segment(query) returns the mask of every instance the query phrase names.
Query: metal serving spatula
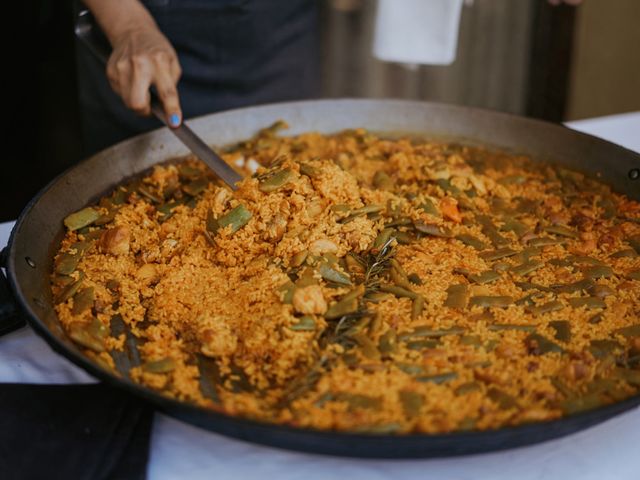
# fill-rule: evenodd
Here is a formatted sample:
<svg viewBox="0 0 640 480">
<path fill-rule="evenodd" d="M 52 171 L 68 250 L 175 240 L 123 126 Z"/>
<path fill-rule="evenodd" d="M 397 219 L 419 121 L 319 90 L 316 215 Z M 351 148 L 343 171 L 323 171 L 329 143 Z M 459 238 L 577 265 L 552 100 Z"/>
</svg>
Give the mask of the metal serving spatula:
<svg viewBox="0 0 640 480">
<path fill-rule="evenodd" d="M 236 183 L 243 178 L 236 172 L 223 160 L 197 135 L 184 122 L 177 128 L 170 127 L 169 129 L 199 158 L 222 180 L 233 190 L 237 189 Z M 89 10 L 81 10 L 76 18 L 75 29 L 76 36 L 86 45 L 93 55 L 101 61 L 105 66 L 110 55 L 111 49 L 106 39 L 96 24 Z M 150 90 L 151 101 L 150 105 L 152 113 L 162 122 L 166 124 L 165 114 L 159 99 L 153 90 Z"/>
</svg>

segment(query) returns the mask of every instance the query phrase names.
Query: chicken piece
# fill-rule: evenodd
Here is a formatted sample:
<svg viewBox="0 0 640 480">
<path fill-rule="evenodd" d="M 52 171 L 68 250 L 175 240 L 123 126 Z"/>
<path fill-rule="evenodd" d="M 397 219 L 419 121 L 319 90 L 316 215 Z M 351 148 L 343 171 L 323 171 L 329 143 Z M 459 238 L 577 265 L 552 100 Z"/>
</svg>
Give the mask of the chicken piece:
<svg viewBox="0 0 640 480">
<path fill-rule="evenodd" d="M 143 265 L 137 270 L 136 275 L 136 279 L 142 283 L 142 284 L 146 285 L 155 281 L 158 279 L 158 273 L 157 266 L 152 263 L 148 263 Z"/>
<path fill-rule="evenodd" d="M 129 254 L 130 245 L 130 231 L 128 227 L 124 226 L 117 226 L 103 232 L 98 242 L 99 250 L 103 253 L 111 254 L 116 256 Z"/>
<path fill-rule="evenodd" d="M 320 239 L 313 242 L 310 246 L 310 252 L 314 255 L 320 255 L 324 253 L 335 253 L 338 251 L 338 247 L 333 241 L 326 239 Z"/>
<path fill-rule="evenodd" d="M 276 213 L 272 220 L 267 224 L 266 229 L 265 235 L 267 240 L 276 241 L 281 240 L 286 230 L 287 225 L 287 221 L 284 215 L 280 213 Z"/>
<path fill-rule="evenodd" d="M 587 378 L 589 376 L 590 370 L 589 366 L 585 364 L 582 360 L 575 360 L 570 363 L 563 369 L 562 374 L 567 380 L 573 383 L 580 380 Z"/>
<path fill-rule="evenodd" d="M 303 314 L 324 314 L 327 310 L 327 304 L 325 299 L 324 299 L 321 287 L 317 285 L 310 285 L 306 287 L 296 289 L 292 300 L 293 306 L 296 312 Z"/>
<path fill-rule="evenodd" d="M 205 356 L 212 357 L 219 357 L 233 354 L 237 348 L 238 338 L 233 332 L 228 324 L 220 319 L 212 319 L 206 322 L 207 327 L 202 329 L 199 333 L 199 339 L 201 343 L 200 350 Z"/>
</svg>

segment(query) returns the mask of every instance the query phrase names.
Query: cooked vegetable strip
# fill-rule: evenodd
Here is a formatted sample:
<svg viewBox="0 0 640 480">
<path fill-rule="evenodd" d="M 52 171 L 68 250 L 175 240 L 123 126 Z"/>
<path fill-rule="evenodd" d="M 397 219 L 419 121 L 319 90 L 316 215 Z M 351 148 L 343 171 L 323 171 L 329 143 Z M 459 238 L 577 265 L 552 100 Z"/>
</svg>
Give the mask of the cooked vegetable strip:
<svg viewBox="0 0 640 480">
<path fill-rule="evenodd" d="M 218 219 L 217 218 L 218 228 L 224 228 L 231 225 L 231 233 L 234 233 L 247 224 L 253 215 L 243 205 L 239 205 L 233 209 Z"/>
<path fill-rule="evenodd" d="M 335 269 L 331 267 L 324 262 L 319 268 L 319 272 L 323 279 L 339 284 L 348 286 L 353 284 L 352 283 L 348 275 Z"/>
<path fill-rule="evenodd" d="M 506 247 L 504 248 L 498 249 L 494 251 L 483 252 L 480 256 L 487 261 L 494 261 L 513 256 L 518 252 L 510 248 Z"/>
<path fill-rule="evenodd" d="M 484 295 L 480 296 L 472 296 L 470 299 L 470 306 L 491 307 L 507 307 L 515 302 L 514 298 L 509 296 L 489 296 Z"/>
<path fill-rule="evenodd" d="M 478 284 L 485 284 L 493 282 L 497 280 L 501 277 L 500 274 L 492 270 L 488 270 L 478 274 L 470 275 L 469 279 Z"/>
<path fill-rule="evenodd" d="M 543 267 L 544 266 L 543 262 L 537 261 L 528 261 L 524 263 L 513 267 L 509 270 L 514 274 L 520 276 L 524 276 L 529 274 Z"/>
<path fill-rule="evenodd" d="M 445 301 L 444 306 L 452 308 L 466 308 L 469 297 L 469 290 L 467 286 L 463 284 L 459 284 L 455 285 L 451 285 L 447 290 L 448 297 Z"/>
<path fill-rule="evenodd" d="M 571 326 L 569 321 L 563 320 L 556 320 L 558 321 L 553 321 L 548 324 L 555 330 L 555 338 L 563 342 L 568 343 L 571 339 Z"/>
<path fill-rule="evenodd" d="M 64 224 L 69 231 L 74 231 L 88 226 L 95 222 L 100 216 L 99 211 L 91 207 L 87 207 L 66 217 L 64 220 Z"/>
<path fill-rule="evenodd" d="M 537 316 L 556 311 L 561 310 L 564 306 L 562 302 L 557 300 L 553 300 L 544 304 L 530 307 L 527 310 L 535 316 Z"/>
<path fill-rule="evenodd" d="M 259 188 L 262 192 L 269 193 L 275 191 L 283 186 L 289 182 L 292 178 L 293 174 L 291 170 L 287 169 L 283 169 L 276 172 L 272 174 L 268 177 L 260 182 Z"/>
</svg>

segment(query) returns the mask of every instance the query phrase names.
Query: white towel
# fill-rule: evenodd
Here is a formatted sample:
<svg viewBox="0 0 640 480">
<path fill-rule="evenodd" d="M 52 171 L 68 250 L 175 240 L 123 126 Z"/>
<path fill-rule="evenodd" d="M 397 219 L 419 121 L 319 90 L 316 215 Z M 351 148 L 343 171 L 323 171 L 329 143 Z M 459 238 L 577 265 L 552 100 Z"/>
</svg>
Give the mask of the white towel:
<svg viewBox="0 0 640 480">
<path fill-rule="evenodd" d="M 461 9 L 464 0 L 378 0 L 373 47 L 373 53 L 376 58 L 385 61 L 415 64 L 448 65 L 455 61 Z"/>
</svg>

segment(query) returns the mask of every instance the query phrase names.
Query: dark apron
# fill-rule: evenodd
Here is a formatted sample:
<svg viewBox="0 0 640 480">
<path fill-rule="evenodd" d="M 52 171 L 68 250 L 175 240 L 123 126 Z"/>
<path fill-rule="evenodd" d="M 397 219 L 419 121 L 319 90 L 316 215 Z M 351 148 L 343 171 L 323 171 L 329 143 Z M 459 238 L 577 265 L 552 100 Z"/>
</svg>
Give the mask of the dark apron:
<svg viewBox="0 0 640 480">
<path fill-rule="evenodd" d="M 319 93 L 319 50 L 316 0 L 145 0 L 145 4 L 164 33 L 177 51 L 183 72 L 178 88 L 184 118 L 191 117 L 248 105 L 316 97 Z M 162 126 L 156 119 L 139 117 L 126 108 L 119 97 L 111 90 L 102 66 L 79 43 L 77 48 L 79 95 L 85 154 L 89 155 L 126 138 Z"/>
</svg>

